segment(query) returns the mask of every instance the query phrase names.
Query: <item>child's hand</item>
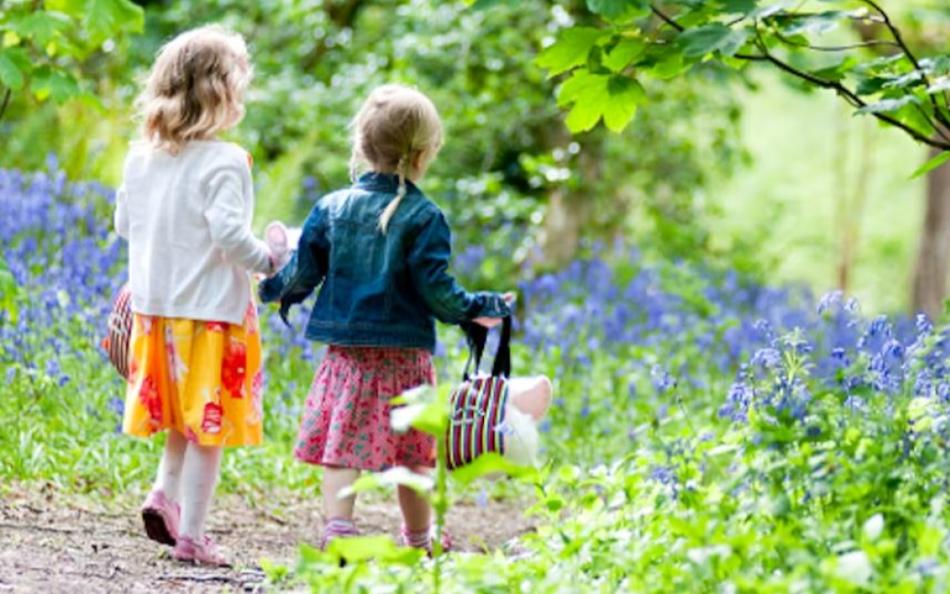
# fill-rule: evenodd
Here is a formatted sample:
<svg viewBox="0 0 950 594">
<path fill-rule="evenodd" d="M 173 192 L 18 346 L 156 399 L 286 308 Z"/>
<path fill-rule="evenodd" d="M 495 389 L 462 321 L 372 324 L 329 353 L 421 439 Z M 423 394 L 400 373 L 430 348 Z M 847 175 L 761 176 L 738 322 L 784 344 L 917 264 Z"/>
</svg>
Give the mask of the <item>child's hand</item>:
<svg viewBox="0 0 950 594">
<path fill-rule="evenodd" d="M 496 317 L 478 317 L 473 320 L 473 322 L 487 328 L 493 328 L 502 322 L 504 318 Z M 513 305 L 517 297 L 515 292 L 507 292 L 502 295 L 504 300 L 509 306 Z"/>
</svg>

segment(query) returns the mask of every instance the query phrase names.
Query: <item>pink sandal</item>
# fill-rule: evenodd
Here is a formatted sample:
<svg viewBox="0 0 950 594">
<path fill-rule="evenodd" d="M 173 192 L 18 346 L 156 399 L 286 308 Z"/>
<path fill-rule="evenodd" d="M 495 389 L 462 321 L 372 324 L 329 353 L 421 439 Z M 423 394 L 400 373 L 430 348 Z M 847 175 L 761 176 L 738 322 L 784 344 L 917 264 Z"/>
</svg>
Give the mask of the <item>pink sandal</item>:
<svg viewBox="0 0 950 594">
<path fill-rule="evenodd" d="M 433 525 L 429 530 L 417 532 L 410 532 L 404 524 L 401 529 L 400 539 L 402 546 L 424 549 L 431 558 L 432 552 L 431 543 L 435 536 L 436 529 Z M 443 553 L 453 551 L 453 543 L 448 531 L 443 528 L 441 539 Z"/>
<path fill-rule="evenodd" d="M 151 491 L 142 507 L 141 512 L 146 533 L 149 538 L 159 543 L 175 547 L 178 536 L 178 530 L 180 515 L 180 506 L 171 500 L 160 489 Z"/>
<path fill-rule="evenodd" d="M 217 546 L 211 538 L 207 534 L 200 539 L 196 540 L 188 536 L 183 535 L 178 538 L 178 541 L 172 553 L 172 557 L 178 561 L 194 563 L 194 564 L 218 567 L 231 567 L 231 565 L 227 560 L 220 552 Z"/>
</svg>

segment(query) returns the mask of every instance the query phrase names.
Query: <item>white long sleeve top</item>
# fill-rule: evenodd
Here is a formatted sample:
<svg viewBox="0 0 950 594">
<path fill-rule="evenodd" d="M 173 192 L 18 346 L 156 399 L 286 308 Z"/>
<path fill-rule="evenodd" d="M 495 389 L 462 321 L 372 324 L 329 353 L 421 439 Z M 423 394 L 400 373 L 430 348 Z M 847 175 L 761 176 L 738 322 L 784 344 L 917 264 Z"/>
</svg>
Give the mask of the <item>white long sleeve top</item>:
<svg viewBox="0 0 950 594">
<path fill-rule="evenodd" d="M 129 277 L 133 311 L 140 314 L 241 324 L 251 299 L 249 272 L 267 272 L 271 266 L 267 245 L 252 234 L 251 227 L 254 205 L 254 194 L 247 152 L 236 145 L 219 141 L 190 141 L 177 156 L 143 143 L 133 143 L 125 162 L 122 183 L 117 193 L 115 221 L 116 232 L 129 242 Z"/>
</svg>

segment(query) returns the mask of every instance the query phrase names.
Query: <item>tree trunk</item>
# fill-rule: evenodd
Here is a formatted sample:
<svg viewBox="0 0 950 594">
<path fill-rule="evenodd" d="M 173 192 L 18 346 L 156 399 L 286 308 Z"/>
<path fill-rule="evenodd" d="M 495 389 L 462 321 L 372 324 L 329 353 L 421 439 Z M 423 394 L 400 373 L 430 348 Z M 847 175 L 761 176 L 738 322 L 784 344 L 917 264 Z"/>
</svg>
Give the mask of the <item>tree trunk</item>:
<svg viewBox="0 0 950 594">
<path fill-rule="evenodd" d="M 581 240 L 591 225 L 595 209 L 596 189 L 602 170 L 603 137 L 595 133 L 588 139 L 579 141 L 581 148 L 574 171 L 585 180 L 582 191 L 564 186 L 559 187 L 551 193 L 539 242 L 542 254 L 542 266 L 547 268 L 563 266 L 571 262 L 577 254 Z M 566 146 L 566 140 L 562 146 Z"/>
<path fill-rule="evenodd" d="M 948 268 L 950 264 L 950 165 L 945 164 L 930 172 L 927 177 L 927 204 L 919 246 L 913 284 L 912 306 L 914 312 L 924 312 L 933 319 L 937 319 L 943 312 L 943 304 L 946 294 L 946 280 Z M 935 157 L 938 151 L 932 149 L 930 157 Z"/>
</svg>

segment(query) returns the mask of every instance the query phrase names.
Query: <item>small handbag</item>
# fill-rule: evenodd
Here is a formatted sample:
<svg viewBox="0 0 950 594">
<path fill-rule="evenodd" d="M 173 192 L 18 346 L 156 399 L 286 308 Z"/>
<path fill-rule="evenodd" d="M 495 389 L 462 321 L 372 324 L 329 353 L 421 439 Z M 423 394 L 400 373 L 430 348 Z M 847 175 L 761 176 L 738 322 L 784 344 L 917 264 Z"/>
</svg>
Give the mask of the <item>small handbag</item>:
<svg viewBox="0 0 950 594">
<path fill-rule="evenodd" d="M 117 292 L 113 299 L 112 308 L 108 318 L 106 335 L 102 342 L 102 346 L 106 352 L 110 361 L 123 379 L 129 379 L 129 350 L 133 319 L 131 307 L 131 292 L 127 282 Z"/>
<path fill-rule="evenodd" d="M 509 381 L 511 370 L 510 348 L 511 334 L 511 316 L 503 319 L 500 339 L 490 375 L 479 374 L 479 369 L 486 345 L 488 329 L 473 323 L 464 325 L 469 347 L 469 356 L 463 375 L 463 382 L 455 388 L 450 397 L 450 416 L 446 439 L 447 465 L 449 471 L 469 464 L 480 455 L 491 452 L 505 455 L 507 429 L 505 422 L 508 415 Z M 474 378 L 470 373 L 470 367 L 474 360 Z"/>
</svg>

